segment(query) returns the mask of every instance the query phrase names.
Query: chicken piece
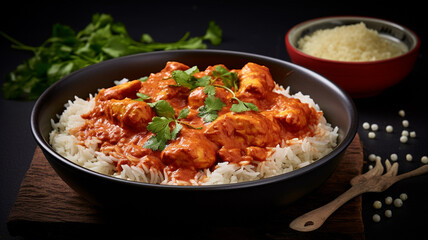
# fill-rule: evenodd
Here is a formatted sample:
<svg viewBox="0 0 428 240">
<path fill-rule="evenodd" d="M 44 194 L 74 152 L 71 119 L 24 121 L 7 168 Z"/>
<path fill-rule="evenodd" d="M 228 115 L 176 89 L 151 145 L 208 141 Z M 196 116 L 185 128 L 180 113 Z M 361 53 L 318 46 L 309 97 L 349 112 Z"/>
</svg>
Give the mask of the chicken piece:
<svg viewBox="0 0 428 240">
<path fill-rule="evenodd" d="M 223 147 L 219 149 L 218 154 L 221 159 L 225 162 L 238 163 L 245 160 L 250 161 L 251 161 L 251 159 L 245 156 L 243 156 L 243 152 L 241 149 L 237 148 L 227 148 Z"/>
<path fill-rule="evenodd" d="M 239 74 L 239 82 L 240 86 L 236 94 L 238 98 L 243 97 L 253 97 L 259 99 L 264 98 L 268 93 L 272 91 L 275 86 L 275 83 L 267 67 L 253 63 L 247 63 L 242 69 Z"/>
<path fill-rule="evenodd" d="M 137 93 L 141 87 L 141 81 L 137 80 L 133 80 L 126 83 L 122 84 L 109 88 L 100 90 L 101 91 L 97 94 L 96 99 L 99 100 L 104 101 L 112 99 L 116 99 L 121 100 L 119 99 L 129 98 L 134 99 L 138 97 L 136 95 Z"/>
<path fill-rule="evenodd" d="M 216 154 L 217 146 L 206 138 L 200 130 L 191 129 L 183 128 L 180 132 L 180 137 L 173 141 L 162 151 L 161 155 L 161 159 L 163 163 L 167 165 L 171 165 L 177 168 L 202 169 L 211 167 L 215 163 L 216 159 Z"/>
<path fill-rule="evenodd" d="M 274 146 L 281 141 L 280 134 L 281 129 L 279 125 L 276 121 L 272 121 L 268 118 L 261 114 L 251 111 L 249 112 L 240 113 L 230 112 L 225 114 L 217 118 L 205 131 L 207 138 L 219 145 L 228 148 L 237 148 L 242 149 L 249 146 L 257 146 L 259 147 Z"/>
<path fill-rule="evenodd" d="M 265 161 L 267 156 L 267 152 L 266 148 L 256 147 L 250 146 L 252 147 L 246 147 L 245 149 L 233 148 L 228 148 L 222 147 L 218 152 L 218 154 L 223 161 L 230 162 L 242 163 L 244 162 L 248 163 L 254 160 L 257 161 Z"/>
<path fill-rule="evenodd" d="M 188 97 L 188 104 L 190 108 L 196 109 L 204 105 L 204 102 L 207 96 L 208 95 L 204 93 L 204 88 L 202 87 L 198 87 L 191 92 Z"/>
<path fill-rule="evenodd" d="M 266 148 L 254 147 L 248 147 L 246 148 L 245 149 L 245 155 L 252 158 L 253 160 L 258 161 L 265 161 L 267 156 L 267 152 Z"/>
<path fill-rule="evenodd" d="M 176 70 L 187 70 L 189 67 L 181 63 L 175 62 L 168 62 L 165 67 L 160 72 L 155 74 L 151 74 L 147 81 L 143 82 L 141 88 L 139 92 L 147 95 L 151 97 L 150 101 L 154 102 L 161 100 L 166 100 L 175 108 L 184 108 L 187 104 L 187 97 L 190 91 L 187 87 L 177 86 L 176 82 L 171 76 L 172 72 Z"/>
<path fill-rule="evenodd" d="M 87 119 L 95 117 L 105 116 L 109 120 L 115 124 L 119 125 L 121 127 L 127 126 L 130 129 L 134 129 L 138 131 L 144 130 L 152 119 L 155 114 L 151 108 L 147 103 L 141 101 L 137 101 L 127 98 L 120 100 L 113 99 L 97 103 L 96 107 L 90 112 L 86 114 L 82 115 L 82 118 Z"/>
<path fill-rule="evenodd" d="M 167 62 L 164 68 L 164 69 L 161 70 L 160 74 L 162 74 L 164 78 L 168 77 L 166 76 L 167 74 L 169 78 L 170 77 L 172 72 L 176 70 L 180 70 L 184 71 L 190 68 L 190 67 L 182 63 L 173 61 L 168 61 L 170 62 Z"/>
<path fill-rule="evenodd" d="M 294 98 L 288 98 L 284 96 L 280 104 L 273 107 L 271 111 L 262 112 L 262 114 L 270 118 L 273 118 L 279 121 L 288 131 L 295 132 L 304 128 L 318 121 L 319 116 L 315 109 L 314 109 L 307 104 L 303 103 L 299 100 Z"/>
<path fill-rule="evenodd" d="M 106 114 L 110 119 L 114 119 L 118 122 L 121 127 L 125 125 L 131 128 L 138 130 L 144 130 L 155 115 L 151 107 L 147 103 L 140 101 L 136 101 L 128 98 L 121 100 L 109 100 L 108 105 L 107 103 L 108 109 Z"/>
</svg>

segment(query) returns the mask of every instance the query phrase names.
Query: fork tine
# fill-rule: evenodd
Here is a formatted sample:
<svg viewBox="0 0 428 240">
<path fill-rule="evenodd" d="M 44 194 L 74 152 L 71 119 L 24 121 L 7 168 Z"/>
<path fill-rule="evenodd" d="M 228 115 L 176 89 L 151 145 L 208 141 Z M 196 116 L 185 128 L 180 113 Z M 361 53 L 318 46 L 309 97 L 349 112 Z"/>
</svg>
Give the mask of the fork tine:
<svg viewBox="0 0 428 240">
<path fill-rule="evenodd" d="M 380 160 L 378 159 L 377 158 L 375 166 L 369 171 L 364 175 L 367 177 L 369 177 L 382 175 L 382 174 L 384 170 L 384 169 Z"/>
<path fill-rule="evenodd" d="M 365 181 L 365 180 L 374 176 L 378 176 L 382 175 L 384 169 L 380 160 L 378 159 L 377 158 L 375 166 L 371 169 L 369 170 L 365 173 L 361 175 L 357 176 L 352 179 L 351 180 L 351 185 L 355 185 L 361 182 L 361 181 Z"/>
<path fill-rule="evenodd" d="M 388 172 L 390 170 L 391 166 L 392 166 L 390 161 L 387 159 L 385 162 L 386 172 Z"/>
<path fill-rule="evenodd" d="M 391 166 L 393 167 L 390 167 L 384 175 L 385 176 L 396 176 L 398 172 L 398 165 L 399 167 L 398 163 L 395 163 Z"/>
</svg>

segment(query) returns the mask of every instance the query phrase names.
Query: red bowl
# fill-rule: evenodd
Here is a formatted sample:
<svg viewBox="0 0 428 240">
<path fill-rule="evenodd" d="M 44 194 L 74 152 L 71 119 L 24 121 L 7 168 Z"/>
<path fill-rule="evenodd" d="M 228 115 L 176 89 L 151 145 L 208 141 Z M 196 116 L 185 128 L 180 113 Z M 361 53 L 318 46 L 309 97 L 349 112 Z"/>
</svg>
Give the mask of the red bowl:
<svg viewBox="0 0 428 240">
<path fill-rule="evenodd" d="M 286 48 L 292 62 L 310 69 L 324 76 L 335 83 L 348 93 L 354 98 L 374 96 L 386 89 L 396 84 L 406 77 L 412 70 L 418 55 L 420 44 L 419 37 L 411 30 L 403 26 L 384 20 L 370 17 L 348 16 L 337 16 L 335 17 L 329 17 L 319 18 L 303 22 L 295 26 L 288 31 L 285 37 Z M 303 52 L 297 48 L 297 42 L 300 38 L 312 33 L 317 30 L 332 28 L 343 25 L 354 24 L 364 22 L 367 28 L 376 30 L 380 35 L 396 41 L 400 41 L 407 46 L 408 52 L 396 57 L 382 60 L 353 62 L 349 61 L 342 61 L 330 60 L 312 56 Z"/>
</svg>

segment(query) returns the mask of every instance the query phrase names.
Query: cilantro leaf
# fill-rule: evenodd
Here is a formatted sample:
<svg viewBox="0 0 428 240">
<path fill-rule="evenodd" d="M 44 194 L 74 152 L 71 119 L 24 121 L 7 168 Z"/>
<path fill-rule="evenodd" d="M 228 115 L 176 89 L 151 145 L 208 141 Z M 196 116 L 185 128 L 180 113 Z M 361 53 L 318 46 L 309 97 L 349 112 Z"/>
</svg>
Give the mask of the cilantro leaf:
<svg viewBox="0 0 428 240">
<path fill-rule="evenodd" d="M 165 149 L 166 145 L 166 141 L 163 140 L 159 138 L 155 135 L 154 135 L 144 143 L 143 147 L 145 148 L 155 150 L 153 151 L 159 150 L 161 151 Z"/>
<path fill-rule="evenodd" d="M 212 85 L 211 85 L 204 87 L 204 88 L 203 92 L 209 96 L 211 95 L 215 95 L 216 91 L 214 86 Z"/>
<path fill-rule="evenodd" d="M 187 117 L 189 113 L 190 109 L 189 111 L 189 108 L 185 108 L 183 109 L 179 112 L 178 119 L 183 119 Z"/>
<path fill-rule="evenodd" d="M 220 98 L 217 98 L 213 95 L 209 95 L 205 100 L 205 105 L 201 107 L 198 109 L 199 113 L 198 116 L 203 118 L 205 122 L 211 122 L 215 120 L 218 116 L 218 111 L 220 111 L 226 104 L 222 102 Z"/>
<path fill-rule="evenodd" d="M 212 45 L 217 45 L 221 44 L 222 40 L 222 30 L 214 21 L 210 21 L 209 24 L 209 26 L 207 30 L 205 35 L 204 35 L 203 39 L 209 40 Z"/>
<path fill-rule="evenodd" d="M 174 109 L 167 101 L 163 100 L 159 100 L 159 101 L 152 103 L 148 103 L 148 105 L 154 109 L 157 115 L 163 117 L 173 119 L 175 118 L 175 111 Z"/>
<path fill-rule="evenodd" d="M 181 123 L 176 122 L 176 126 L 175 127 L 171 132 L 171 139 L 173 139 L 173 140 L 177 138 L 178 133 L 180 132 L 183 127 L 183 125 L 179 124 Z"/>
<path fill-rule="evenodd" d="M 233 88 L 235 92 L 238 88 L 238 81 L 239 79 L 237 73 L 235 72 L 228 71 L 227 69 L 220 65 L 219 65 L 217 66 L 216 67 L 214 72 L 213 70 L 213 75 L 217 78 L 221 78 L 224 85 L 226 87 L 230 89 L 232 89 Z"/>
<path fill-rule="evenodd" d="M 151 97 L 145 94 L 139 92 L 135 94 L 138 95 L 136 96 L 140 98 L 135 99 L 133 100 L 140 101 L 144 101 L 150 99 Z"/>
<path fill-rule="evenodd" d="M 186 87 L 190 89 L 193 89 L 197 86 L 195 84 L 196 80 L 192 75 L 185 72 L 185 71 L 180 70 L 176 70 L 172 72 L 172 77 L 176 82 L 178 86 L 181 86 Z"/>
<path fill-rule="evenodd" d="M 230 111 L 235 112 L 243 112 L 252 110 L 257 112 L 259 111 L 258 107 L 254 104 L 252 103 L 244 102 L 238 99 L 239 98 L 233 98 L 238 101 L 238 103 L 231 106 Z"/>
<path fill-rule="evenodd" d="M 206 76 L 199 78 L 194 77 L 193 74 L 198 73 L 199 69 L 195 66 L 193 67 L 188 69 L 184 71 L 180 70 L 176 70 L 172 72 L 172 78 L 176 81 L 177 85 L 175 86 L 181 86 L 186 87 L 192 90 L 198 87 L 203 87 L 208 86 L 211 82 L 211 78 L 210 76 Z"/>
<path fill-rule="evenodd" d="M 192 76 L 194 74 L 199 72 L 199 70 L 197 66 L 194 66 L 190 68 L 184 71 L 184 72 L 190 76 Z"/>
<path fill-rule="evenodd" d="M 211 82 L 211 77 L 209 76 L 204 76 L 202 77 L 198 79 L 197 78 L 196 86 L 200 87 L 204 87 L 208 86 Z"/>
<path fill-rule="evenodd" d="M 157 117 L 153 117 L 151 122 L 148 124 L 147 129 L 148 130 L 156 134 L 157 137 L 161 139 L 170 140 L 171 138 L 170 129 L 169 124 L 174 120 L 172 119 L 171 119 L 163 117 L 159 117 L 155 116 Z"/>
<path fill-rule="evenodd" d="M 199 129 L 178 120 L 183 119 L 187 117 L 190 111 L 188 108 L 185 108 L 180 111 L 178 115 L 178 119 L 175 118 L 175 110 L 166 100 L 161 100 L 153 103 L 148 103 L 148 105 L 154 109 L 158 115 L 152 118 L 152 121 L 148 124 L 147 129 L 148 130 L 155 134 L 148 140 L 146 142 L 143 146 L 145 148 L 151 149 L 155 151 L 158 150 L 162 151 L 166 147 L 168 140 L 176 140 L 177 136 L 183 127 L 182 123 L 183 124 L 194 129 Z M 171 130 L 170 123 L 175 121 L 175 127 Z"/>
<path fill-rule="evenodd" d="M 149 78 L 148 76 L 145 76 L 138 79 L 138 80 L 142 82 L 146 82 Z"/>
<path fill-rule="evenodd" d="M 145 142 L 143 146 L 145 148 L 151 149 L 155 151 L 158 150 L 163 151 L 166 146 L 167 142 L 172 139 L 172 133 L 171 133 L 169 124 L 175 120 L 162 117 L 153 117 L 151 122 L 148 124 L 147 129 L 153 133 L 155 134 L 155 135 Z M 179 130 L 174 132 L 174 139 L 178 133 Z"/>
</svg>

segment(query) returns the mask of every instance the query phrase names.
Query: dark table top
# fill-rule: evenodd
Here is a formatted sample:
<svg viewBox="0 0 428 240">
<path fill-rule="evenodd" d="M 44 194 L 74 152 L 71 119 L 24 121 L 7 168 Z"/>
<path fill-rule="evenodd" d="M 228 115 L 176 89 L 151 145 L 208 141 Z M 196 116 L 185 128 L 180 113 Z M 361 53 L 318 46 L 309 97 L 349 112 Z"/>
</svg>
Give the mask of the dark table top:
<svg viewBox="0 0 428 240">
<path fill-rule="evenodd" d="M 148 3 L 141 1 L 114 1 L 94 2 L 72 1 L 65 4 L 61 3 L 42 4 L 34 2 L 27 4 L 15 2 L 10 6 L 0 8 L 1 25 L 0 30 L 29 45 L 40 45 L 50 34 L 52 25 L 58 22 L 79 30 L 86 26 L 94 13 L 110 13 L 115 20 L 123 22 L 131 35 L 137 39 L 143 33 L 149 33 L 156 41 L 163 42 L 177 41 L 187 30 L 194 36 L 203 35 L 210 20 L 215 20 L 223 30 L 223 44 L 208 48 L 241 51 L 259 54 L 290 61 L 284 42 L 285 33 L 295 24 L 313 18 L 334 15 L 355 15 L 377 17 L 397 22 L 415 31 L 419 36 L 422 43 L 421 50 L 415 67 L 409 76 L 399 83 L 377 96 L 363 99 L 354 99 L 359 115 L 359 133 L 363 143 L 365 158 L 371 153 L 381 156 L 383 160 L 387 158 L 393 153 L 398 154 L 401 173 L 414 169 L 422 165 L 420 158 L 428 155 L 428 133 L 427 129 L 428 113 L 425 82 L 428 78 L 426 68 L 428 64 L 424 43 L 427 38 L 426 22 L 422 7 L 409 1 L 399 5 L 390 3 L 381 5 L 374 5 L 370 2 L 335 3 L 322 1 L 312 2 L 296 1 L 279 5 L 271 1 L 251 2 L 238 1 L 234 2 L 219 1 L 208 3 L 195 2 L 165 1 L 157 3 Z M 368 193 L 363 195 L 363 218 L 365 226 L 366 239 L 376 239 L 380 237 L 388 239 L 426 235 L 428 210 L 428 196 L 427 192 L 428 174 L 397 183 L 383 193 Z M 36 145 L 30 130 L 29 117 L 35 101 L 23 101 L 5 100 L 1 95 L 0 103 L 0 239 L 16 239 L 8 234 L 6 226 L 7 217 L 19 190 L 20 184 L 30 164 Z M 10 48 L 10 42 L 0 37 L 0 84 L 5 81 L 4 76 L 31 55 Z M 380 211 L 372 207 L 373 200 L 383 200 L 387 195 L 397 199 L 400 193 L 409 195 L 402 208 L 391 207 L 394 216 L 388 220 L 383 215 L 384 207 Z M 406 119 L 410 122 L 409 131 L 416 131 L 417 137 L 404 144 L 399 142 L 402 119 Z M 377 123 L 381 129 L 374 140 L 367 137 L 368 131 L 361 128 L 362 122 Z M 394 125 L 394 134 L 386 134 L 384 129 L 386 125 Z M 383 219 L 378 223 L 372 222 L 372 216 L 379 212 Z M 413 154 L 413 161 L 409 162 L 404 159 L 407 153 Z M 398 116 L 400 108 L 406 111 L 405 118 Z"/>
</svg>

